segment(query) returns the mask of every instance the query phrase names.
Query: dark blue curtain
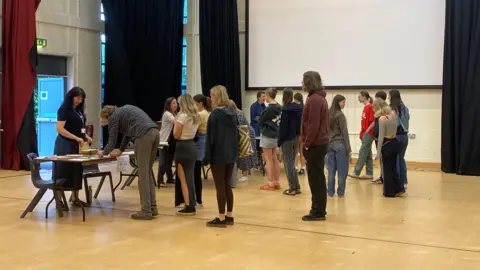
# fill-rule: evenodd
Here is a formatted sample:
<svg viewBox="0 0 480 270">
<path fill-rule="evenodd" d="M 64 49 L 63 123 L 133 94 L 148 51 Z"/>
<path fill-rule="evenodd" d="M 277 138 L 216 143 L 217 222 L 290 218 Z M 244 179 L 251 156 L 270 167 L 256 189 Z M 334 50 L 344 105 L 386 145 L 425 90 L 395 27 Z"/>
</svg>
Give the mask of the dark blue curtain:
<svg viewBox="0 0 480 270">
<path fill-rule="evenodd" d="M 200 56 L 202 88 L 204 95 L 209 95 L 209 90 L 216 85 L 224 85 L 228 90 L 230 98 L 236 102 L 238 107 L 242 109 L 241 91 L 240 55 L 237 4 L 237 0 L 200 0 L 200 20 L 199 24 L 200 30 Z"/>
<path fill-rule="evenodd" d="M 143 110 L 155 121 L 161 120 L 164 102 L 168 97 L 181 95 L 182 65 L 182 56 L 184 1 L 134 0 L 102 0 L 105 17 L 105 33 L 106 37 L 105 64 L 104 104 L 121 106 L 127 104 L 135 105 Z M 108 135 L 104 128 L 104 145 Z"/>
<path fill-rule="evenodd" d="M 477 106 L 480 102 L 480 0 L 447 0 L 446 11 L 443 85 L 442 102 L 442 171 L 449 173 L 454 173 L 466 175 L 480 175 L 480 111 Z"/>
<path fill-rule="evenodd" d="M 106 20 L 105 25 L 106 44 L 105 75 L 105 103 L 119 106 L 127 104 L 136 105 L 146 112 L 153 120 L 160 120 L 164 101 L 171 96 L 179 96 L 181 92 L 183 24 L 184 1 L 130 0 L 103 0 L 104 11 Z"/>
</svg>

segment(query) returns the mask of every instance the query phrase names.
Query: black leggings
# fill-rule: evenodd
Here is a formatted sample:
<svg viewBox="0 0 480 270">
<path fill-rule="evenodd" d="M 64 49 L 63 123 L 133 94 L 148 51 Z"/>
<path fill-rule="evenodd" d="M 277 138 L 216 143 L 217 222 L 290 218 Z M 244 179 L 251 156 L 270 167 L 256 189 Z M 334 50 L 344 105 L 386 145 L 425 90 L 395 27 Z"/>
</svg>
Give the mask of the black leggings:
<svg viewBox="0 0 480 270">
<path fill-rule="evenodd" d="M 217 196 L 218 209 L 220 214 L 225 214 L 225 205 L 227 205 L 227 212 L 233 212 L 233 206 L 234 198 L 231 186 L 231 179 L 234 167 L 234 163 L 229 164 L 211 164 L 211 168 L 216 190 Z"/>
</svg>

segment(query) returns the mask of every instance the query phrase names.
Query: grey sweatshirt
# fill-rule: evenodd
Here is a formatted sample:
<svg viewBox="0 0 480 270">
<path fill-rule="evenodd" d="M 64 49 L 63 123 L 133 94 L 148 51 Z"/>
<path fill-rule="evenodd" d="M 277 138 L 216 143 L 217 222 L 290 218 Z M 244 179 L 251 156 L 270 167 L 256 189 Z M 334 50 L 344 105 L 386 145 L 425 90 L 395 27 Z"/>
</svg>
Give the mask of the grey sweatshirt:
<svg viewBox="0 0 480 270">
<path fill-rule="evenodd" d="M 347 152 L 347 153 L 351 153 L 351 148 L 348 131 L 346 118 L 342 111 L 337 111 L 335 115 L 335 119 L 331 125 L 329 127 L 329 133 L 330 143 L 331 145 L 336 144 L 343 144 Z"/>
</svg>

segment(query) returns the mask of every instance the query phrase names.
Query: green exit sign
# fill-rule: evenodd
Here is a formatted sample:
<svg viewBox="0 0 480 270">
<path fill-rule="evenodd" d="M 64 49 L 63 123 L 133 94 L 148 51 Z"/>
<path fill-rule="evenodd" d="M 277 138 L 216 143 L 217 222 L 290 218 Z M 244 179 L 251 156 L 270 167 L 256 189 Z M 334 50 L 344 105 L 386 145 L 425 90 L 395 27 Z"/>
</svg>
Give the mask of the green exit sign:
<svg viewBox="0 0 480 270">
<path fill-rule="evenodd" d="M 47 39 L 37 38 L 36 41 L 37 47 L 43 48 L 47 46 Z"/>
</svg>

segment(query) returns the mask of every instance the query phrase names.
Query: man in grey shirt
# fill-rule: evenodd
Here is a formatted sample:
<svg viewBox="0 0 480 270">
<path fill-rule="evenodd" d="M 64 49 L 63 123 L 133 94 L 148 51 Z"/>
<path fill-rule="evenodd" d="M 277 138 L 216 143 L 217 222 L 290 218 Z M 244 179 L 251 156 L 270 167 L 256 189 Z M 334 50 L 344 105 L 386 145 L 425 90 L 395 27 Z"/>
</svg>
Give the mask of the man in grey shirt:
<svg viewBox="0 0 480 270">
<path fill-rule="evenodd" d="M 114 157 L 120 156 L 125 149 L 129 141 L 135 140 L 135 153 L 138 164 L 139 174 L 138 186 L 140 195 L 141 211 L 131 215 L 131 219 L 142 220 L 151 220 L 158 215 L 158 211 L 156 199 L 155 187 L 151 172 L 156 155 L 159 142 L 159 131 L 157 126 L 145 112 L 134 106 L 130 105 L 126 105 L 119 108 L 115 106 L 105 105 L 100 113 L 102 125 L 108 125 L 109 139 L 104 151 L 99 151 L 98 155 L 101 157 L 107 155 Z M 123 136 L 119 151 L 113 151 L 120 132 Z"/>
</svg>

